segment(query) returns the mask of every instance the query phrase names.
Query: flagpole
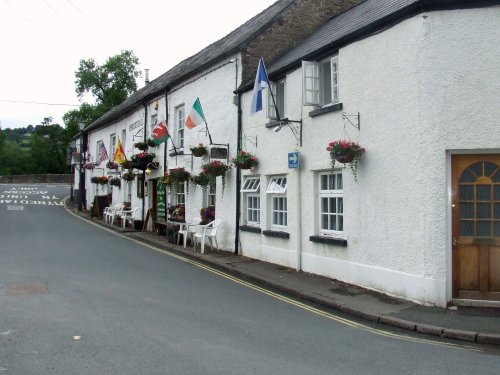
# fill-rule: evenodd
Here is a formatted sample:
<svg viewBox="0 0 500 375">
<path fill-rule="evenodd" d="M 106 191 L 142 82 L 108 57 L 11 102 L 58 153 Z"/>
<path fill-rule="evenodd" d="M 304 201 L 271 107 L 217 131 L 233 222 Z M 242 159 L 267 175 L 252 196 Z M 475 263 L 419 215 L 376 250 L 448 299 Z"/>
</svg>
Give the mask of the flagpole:
<svg viewBox="0 0 500 375">
<path fill-rule="evenodd" d="M 274 95 L 272 91 L 271 83 L 268 76 L 264 61 L 262 57 L 260 57 L 260 61 L 261 61 L 264 68 L 264 72 L 266 76 L 267 80 L 267 81 L 269 84 L 269 91 L 271 95 L 272 100 L 276 113 L 277 121 L 281 121 L 281 120 L 278 108 L 275 101 Z"/>
</svg>

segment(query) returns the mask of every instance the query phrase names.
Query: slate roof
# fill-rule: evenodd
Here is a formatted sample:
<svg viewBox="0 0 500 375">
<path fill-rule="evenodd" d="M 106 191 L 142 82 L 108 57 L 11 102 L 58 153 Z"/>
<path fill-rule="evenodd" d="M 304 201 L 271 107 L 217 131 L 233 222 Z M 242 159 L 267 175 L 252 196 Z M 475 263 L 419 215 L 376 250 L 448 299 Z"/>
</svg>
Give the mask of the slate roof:
<svg viewBox="0 0 500 375">
<path fill-rule="evenodd" d="M 172 86 L 212 64 L 225 58 L 237 52 L 256 36 L 272 24 L 279 17 L 289 9 L 294 7 L 301 0 L 279 0 L 263 11 L 243 24 L 223 38 L 208 46 L 196 54 L 184 60 L 165 73 L 154 80 L 133 94 L 122 103 L 113 108 L 86 128 L 86 131 L 93 130 L 104 126 L 113 121 L 118 119 L 133 110 L 145 100 L 161 94 L 167 86 Z"/>
<path fill-rule="evenodd" d="M 300 65 L 302 60 L 313 59 L 329 51 L 330 52 L 350 42 L 414 15 L 427 10 L 487 6 L 492 4 L 499 3 L 499 1 L 465 0 L 366 0 L 338 15 L 331 19 L 295 47 L 269 65 L 267 69 L 269 75 L 280 75 L 293 68 Z M 252 82 L 241 86 L 241 92 L 250 89 Z"/>
</svg>

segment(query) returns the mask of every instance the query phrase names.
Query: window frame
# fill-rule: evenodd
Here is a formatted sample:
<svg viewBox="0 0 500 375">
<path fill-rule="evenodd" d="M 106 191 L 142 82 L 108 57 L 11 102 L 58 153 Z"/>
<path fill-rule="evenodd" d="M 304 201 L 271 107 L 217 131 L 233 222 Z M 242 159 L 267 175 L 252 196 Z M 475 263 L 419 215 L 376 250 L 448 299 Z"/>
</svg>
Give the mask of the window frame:
<svg viewBox="0 0 500 375">
<path fill-rule="evenodd" d="M 110 152 L 109 157 L 112 159 L 114 156 L 117 144 L 117 137 L 116 133 L 114 133 L 110 135 Z"/>
<path fill-rule="evenodd" d="M 260 226 L 261 220 L 261 207 L 260 184 L 260 177 L 250 176 L 245 178 L 245 180 L 241 187 L 240 192 L 243 196 L 244 208 L 244 222 L 249 225 Z"/>
<path fill-rule="evenodd" d="M 104 143 L 102 139 L 96 142 L 95 157 L 94 162 L 98 162 L 100 158 L 99 152 L 100 148 L 99 145 Z"/>
<path fill-rule="evenodd" d="M 185 136 L 184 138 L 185 128 L 185 104 L 180 104 L 182 105 L 178 105 L 175 109 L 175 129 L 176 143 L 178 148 L 184 148 L 184 144 Z M 182 114 L 182 116 L 179 115 Z"/>
<path fill-rule="evenodd" d="M 318 229 L 319 235 L 328 236 L 338 236 L 344 234 L 344 186 L 343 188 L 344 180 L 342 170 L 336 170 L 332 171 L 322 172 L 318 173 L 318 198 L 317 207 Z M 328 180 L 326 189 L 323 188 L 323 177 L 334 177 L 333 184 Z M 328 199 L 328 206 L 326 211 L 324 211 L 323 199 Z M 328 215 L 327 222 L 327 228 L 324 228 L 323 216 Z M 330 201 L 332 198 L 335 202 L 335 208 L 333 211 L 330 205 Z M 335 221 L 334 227 L 337 229 L 330 229 L 332 216 Z"/>
<path fill-rule="evenodd" d="M 267 186 L 266 193 L 270 198 L 270 209 L 271 221 L 270 219 L 271 228 L 283 229 L 288 227 L 288 214 L 287 185 L 287 175 L 277 175 L 269 178 L 269 182 Z"/>
<path fill-rule="evenodd" d="M 157 123 L 158 119 L 158 115 L 157 113 L 150 115 L 150 136 L 154 135 L 153 134 L 153 130 Z"/>
<path fill-rule="evenodd" d="M 303 97 L 303 105 L 309 105 L 323 107 L 340 103 L 340 84 L 339 55 L 336 54 L 320 61 L 302 61 Z M 325 71 L 325 64 L 329 64 L 329 76 L 326 78 Z M 326 101 L 328 97 L 330 101 Z"/>
<path fill-rule="evenodd" d="M 285 118 L 286 108 L 286 79 L 284 78 L 277 81 L 270 82 L 270 90 L 267 91 L 267 118 L 274 120 L 277 120 L 276 112 L 270 91 L 271 89 L 274 96 L 278 109 L 280 112 L 280 118 Z"/>
</svg>

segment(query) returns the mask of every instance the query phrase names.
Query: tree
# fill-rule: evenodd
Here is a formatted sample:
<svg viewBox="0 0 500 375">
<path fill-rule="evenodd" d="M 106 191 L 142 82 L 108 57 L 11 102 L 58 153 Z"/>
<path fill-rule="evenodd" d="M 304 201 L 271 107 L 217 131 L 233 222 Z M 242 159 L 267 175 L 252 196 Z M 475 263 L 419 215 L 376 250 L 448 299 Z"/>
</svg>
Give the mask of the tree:
<svg viewBox="0 0 500 375">
<path fill-rule="evenodd" d="M 81 60 L 79 68 L 76 74 L 76 93 L 81 98 L 87 93 L 92 94 L 96 100 L 97 106 L 102 105 L 108 110 L 124 101 L 131 94 L 137 90 L 137 85 L 136 80 L 141 74 L 137 67 L 139 61 L 132 51 L 126 50 L 119 54 L 109 58 L 103 66 L 98 65 L 94 59 L 85 60 Z"/>
</svg>

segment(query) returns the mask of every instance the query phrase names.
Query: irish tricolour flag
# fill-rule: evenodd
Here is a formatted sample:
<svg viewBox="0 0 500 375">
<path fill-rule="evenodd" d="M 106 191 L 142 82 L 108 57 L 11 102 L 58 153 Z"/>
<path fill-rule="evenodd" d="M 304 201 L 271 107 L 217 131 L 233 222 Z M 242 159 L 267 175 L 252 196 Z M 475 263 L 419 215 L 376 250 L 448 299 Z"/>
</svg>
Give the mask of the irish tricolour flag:
<svg viewBox="0 0 500 375">
<path fill-rule="evenodd" d="M 185 127 L 189 129 L 191 129 L 197 126 L 206 122 L 201 105 L 199 98 L 197 98 L 193 105 L 193 106 L 188 116 L 185 121 Z"/>
</svg>

